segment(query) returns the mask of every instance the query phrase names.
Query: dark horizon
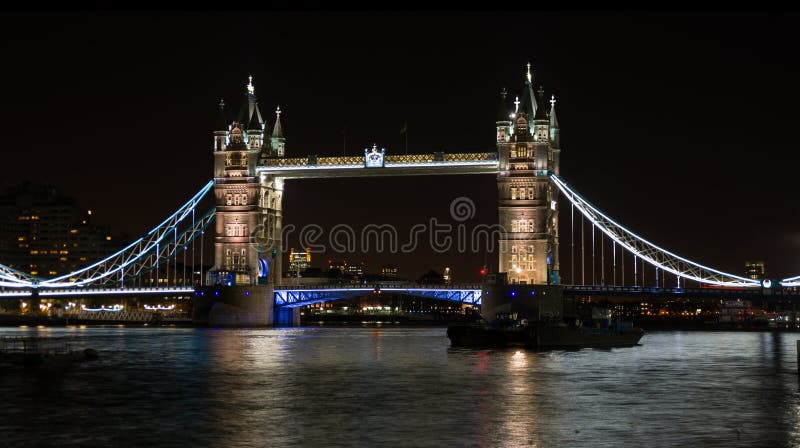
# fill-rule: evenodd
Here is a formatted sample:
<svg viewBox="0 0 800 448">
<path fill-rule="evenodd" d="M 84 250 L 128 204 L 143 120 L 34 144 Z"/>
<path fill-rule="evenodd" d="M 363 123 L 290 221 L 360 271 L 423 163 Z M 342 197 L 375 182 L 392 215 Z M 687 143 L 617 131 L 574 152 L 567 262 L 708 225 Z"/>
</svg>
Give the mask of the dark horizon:
<svg viewBox="0 0 800 448">
<path fill-rule="evenodd" d="M 198 190 L 212 175 L 211 140 L 217 104 L 224 97 L 232 116 L 242 103 L 247 76 L 252 75 L 261 110 L 273 124 L 275 107 L 280 104 L 288 157 L 342 154 L 342 129 L 347 128 L 347 155 L 358 155 L 374 141 L 394 154 L 406 152 L 400 129 L 408 123 L 409 153 L 493 151 L 499 90 L 506 86 L 512 99 L 522 88 L 525 63 L 532 62 L 535 84 L 556 95 L 562 142 L 561 175 L 595 206 L 638 234 L 675 253 L 714 268 L 741 275 L 747 260 L 765 260 L 767 275 L 778 279 L 800 274 L 800 210 L 791 203 L 797 186 L 792 127 L 798 113 L 800 64 L 795 57 L 797 14 L 554 13 L 454 14 L 335 14 L 255 13 L 131 15 L 107 14 L 8 14 L 2 17 L 2 47 L 9 65 L 3 76 L 2 127 L 9 156 L 2 187 L 26 180 L 56 184 L 116 232 L 136 236 L 148 231 Z M 327 229 L 342 221 L 356 228 L 369 224 L 395 223 L 402 233 L 417 222 L 449 218 L 449 203 L 457 196 L 471 197 L 478 209 L 472 224 L 497 222 L 495 177 L 465 176 L 287 181 L 283 221 L 300 227 L 313 222 Z M 484 254 L 444 255 L 425 250 L 413 256 L 364 254 L 370 273 L 386 263 L 400 266 L 400 277 L 415 278 L 433 268 L 452 267 L 457 281 L 477 281 Z M 569 207 L 561 201 L 562 255 L 568 251 Z M 313 266 L 323 267 L 334 254 L 313 255 Z M 569 259 L 562 258 L 562 273 L 569 272 Z"/>
</svg>

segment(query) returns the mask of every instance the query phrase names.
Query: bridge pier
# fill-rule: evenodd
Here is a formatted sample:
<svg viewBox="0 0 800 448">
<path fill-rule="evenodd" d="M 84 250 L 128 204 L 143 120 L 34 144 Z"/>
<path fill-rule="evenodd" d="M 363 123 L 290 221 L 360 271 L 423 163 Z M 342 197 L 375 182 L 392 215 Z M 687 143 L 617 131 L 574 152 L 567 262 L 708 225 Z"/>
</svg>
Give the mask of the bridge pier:
<svg viewBox="0 0 800 448">
<path fill-rule="evenodd" d="M 234 285 L 232 286 L 208 286 L 198 289 L 194 298 L 192 321 L 195 326 L 232 327 L 269 326 L 273 324 L 273 309 L 274 301 L 272 285 Z"/>
<path fill-rule="evenodd" d="M 300 308 L 276 307 L 273 312 L 273 326 L 300 326 Z"/>
</svg>

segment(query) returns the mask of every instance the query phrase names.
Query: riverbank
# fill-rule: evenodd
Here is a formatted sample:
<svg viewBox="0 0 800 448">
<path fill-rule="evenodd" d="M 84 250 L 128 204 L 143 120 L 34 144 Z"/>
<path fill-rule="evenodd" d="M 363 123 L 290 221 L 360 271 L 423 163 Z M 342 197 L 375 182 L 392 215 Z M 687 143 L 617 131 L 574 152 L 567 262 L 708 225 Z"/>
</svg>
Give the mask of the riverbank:
<svg viewBox="0 0 800 448">
<path fill-rule="evenodd" d="M 31 315 L 0 315 L 0 327 L 36 326 L 57 327 L 61 327 L 77 325 L 93 326 L 106 325 L 121 325 L 133 327 L 172 326 L 192 327 L 191 319 L 150 321 L 149 322 L 141 321 L 117 320 L 81 319 Z"/>
</svg>

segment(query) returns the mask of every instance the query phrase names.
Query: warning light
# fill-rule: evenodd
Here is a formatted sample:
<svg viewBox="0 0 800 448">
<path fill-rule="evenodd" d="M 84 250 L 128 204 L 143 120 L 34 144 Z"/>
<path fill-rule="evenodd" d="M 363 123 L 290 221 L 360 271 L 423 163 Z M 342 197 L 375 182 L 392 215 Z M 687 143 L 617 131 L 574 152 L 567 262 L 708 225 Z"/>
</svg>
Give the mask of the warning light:
<svg viewBox="0 0 800 448">
<path fill-rule="evenodd" d="M 480 276 L 481 274 L 482 276 L 486 274 L 486 270 L 485 268 L 481 268 L 480 272 Z"/>
</svg>

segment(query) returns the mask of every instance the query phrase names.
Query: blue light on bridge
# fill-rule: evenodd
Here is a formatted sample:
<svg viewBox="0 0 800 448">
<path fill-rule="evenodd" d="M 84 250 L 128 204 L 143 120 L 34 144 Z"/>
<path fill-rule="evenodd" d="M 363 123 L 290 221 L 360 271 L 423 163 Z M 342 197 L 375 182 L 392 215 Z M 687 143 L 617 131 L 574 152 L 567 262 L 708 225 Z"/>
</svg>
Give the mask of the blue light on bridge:
<svg viewBox="0 0 800 448">
<path fill-rule="evenodd" d="M 219 296 L 220 292 L 219 291 L 215 291 L 215 296 Z"/>
<path fill-rule="evenodd" d="M 245 291 L 245 296 L 248 297 L 249 297 L 250 293 L 249 291 Z"/>
<path fill-rule="evenodd" d="M 531 290 L 530 294 L 531 296 L 535 296 L 535 290 Z"/>
<path fill-rule="evenodd" d="M 517 293 L 517 291 L 516 290 L 512 290 L 511 293 L 511 297 L 516 297 Z"/>
</svg>

